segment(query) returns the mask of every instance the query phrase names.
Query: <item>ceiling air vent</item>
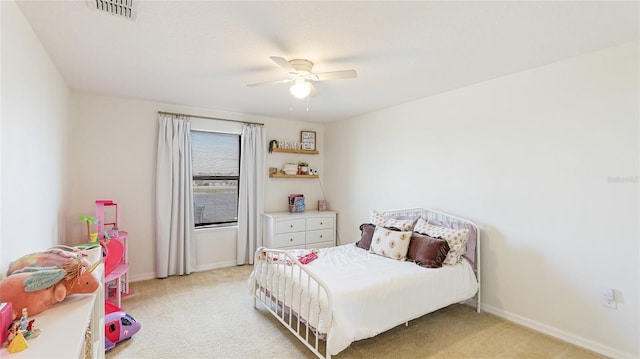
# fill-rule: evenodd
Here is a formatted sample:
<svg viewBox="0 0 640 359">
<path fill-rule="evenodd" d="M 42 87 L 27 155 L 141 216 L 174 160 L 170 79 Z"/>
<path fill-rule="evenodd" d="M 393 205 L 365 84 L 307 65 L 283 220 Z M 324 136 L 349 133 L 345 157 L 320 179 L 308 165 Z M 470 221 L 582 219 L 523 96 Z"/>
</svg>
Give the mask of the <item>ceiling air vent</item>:
<svg viewBox="0 0 640 359">
<path fill-rule="evenodd" d="M 134 0 L 87 0 L 91 8 L 95 7 L 96 10 L 108 13 L 113 15 L 120 16 L 124 17 L 128 19 L 135 20 L 136 12 L 136 7 L 134 4 Z"/>
</svg>

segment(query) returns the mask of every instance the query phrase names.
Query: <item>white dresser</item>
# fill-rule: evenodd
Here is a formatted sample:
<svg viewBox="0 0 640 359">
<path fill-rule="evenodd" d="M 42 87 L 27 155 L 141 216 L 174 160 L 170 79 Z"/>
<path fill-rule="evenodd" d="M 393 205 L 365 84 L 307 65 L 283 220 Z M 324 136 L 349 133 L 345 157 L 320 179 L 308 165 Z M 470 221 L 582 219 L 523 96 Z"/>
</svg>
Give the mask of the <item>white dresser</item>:
<svg viewBox="0 0 640 359">
<path fill-rule="evenodd" d="M 264 246 L 271 249 L 316 248 L 332 247 L 336 245 L 336 218 L 337 212 L 331 211 L 306 211 L 301 213 L 277 212 L 264 213 Z"/>
</svg>

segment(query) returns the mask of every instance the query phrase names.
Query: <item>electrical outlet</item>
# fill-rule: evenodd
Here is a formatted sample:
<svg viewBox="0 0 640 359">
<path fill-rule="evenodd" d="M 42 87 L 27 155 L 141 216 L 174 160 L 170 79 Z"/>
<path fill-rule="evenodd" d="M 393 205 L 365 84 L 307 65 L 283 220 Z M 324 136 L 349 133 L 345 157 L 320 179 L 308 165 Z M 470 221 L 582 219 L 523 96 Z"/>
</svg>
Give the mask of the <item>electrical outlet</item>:
<svg viewBox="0 0 640 359">
<path fill-rule="evenodd" d="M 613 289 L 611 288 L 605 288 L 603 289 L 602 298 L 602 305 L 609 308 L 616 309 L 617 309 L 617 303 L 615 299 L 615 293 Z"/>
</svg>

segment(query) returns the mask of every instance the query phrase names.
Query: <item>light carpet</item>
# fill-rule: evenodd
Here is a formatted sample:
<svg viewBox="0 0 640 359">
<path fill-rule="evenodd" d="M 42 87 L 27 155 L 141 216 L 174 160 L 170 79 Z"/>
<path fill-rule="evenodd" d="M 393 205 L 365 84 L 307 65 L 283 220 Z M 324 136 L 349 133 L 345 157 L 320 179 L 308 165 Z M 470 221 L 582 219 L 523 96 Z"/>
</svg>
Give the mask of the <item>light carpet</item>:
<svg viewBox="0 0 640 359">
<path fill-rule="evenodd" d="M 316 358 L 313 354 L 263 308 L 255 309 L 248 290 L 248 278 L 253 266 L 238 266 L 181 276 L 130 283 L 134 294 L 122 299 L 125 310 L 142 323 L 142 330 L 131 339 L 120 343 L 106 355 L 106 359 L 136 358 Z M 485 313 L 478 313 L 471 307 L 464 305 L 453 305 L 409 322 L 408 326 L 401 325 L 375 337 L 356 342 L 333 358 L 339 359 L 356 358 L 579 358 L 604 358 L 597 354 Z"/>
</svg>

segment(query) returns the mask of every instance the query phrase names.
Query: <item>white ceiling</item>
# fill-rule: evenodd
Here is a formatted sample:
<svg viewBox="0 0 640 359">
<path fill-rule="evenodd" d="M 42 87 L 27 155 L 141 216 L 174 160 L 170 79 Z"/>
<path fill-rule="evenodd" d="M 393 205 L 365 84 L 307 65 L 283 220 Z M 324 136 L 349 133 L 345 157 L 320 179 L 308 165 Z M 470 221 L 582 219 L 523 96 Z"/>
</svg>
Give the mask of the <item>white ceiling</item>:
<svg viewBox="0 0 640 359">
<path fill-rule="evenodd" d="M 323 122 L 347 118 L 517 72 L 606 47 L 639 39 L 639 2 L 267 2 L 171 1 L 144 1 L 137 0 L 137 18 L 133 21 L 91 9 L 87 1 L 18 1 L 20 8 L 58 67 L 70 88 L 74 90 L 281 118 Z M 314 72 L 356 69 L 359 78 L 315 83 L 320 94 L 307 102 L 291 98 L 287 85 L 250 87 L 246 84 L 287 78 L 286 72 L 270 60 L 269 56 L 309 59 L 315 63 Z"/>
</svg>

